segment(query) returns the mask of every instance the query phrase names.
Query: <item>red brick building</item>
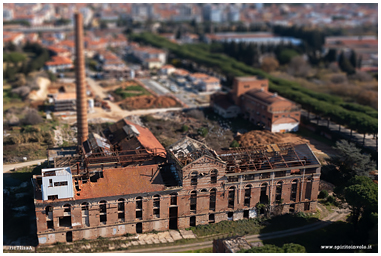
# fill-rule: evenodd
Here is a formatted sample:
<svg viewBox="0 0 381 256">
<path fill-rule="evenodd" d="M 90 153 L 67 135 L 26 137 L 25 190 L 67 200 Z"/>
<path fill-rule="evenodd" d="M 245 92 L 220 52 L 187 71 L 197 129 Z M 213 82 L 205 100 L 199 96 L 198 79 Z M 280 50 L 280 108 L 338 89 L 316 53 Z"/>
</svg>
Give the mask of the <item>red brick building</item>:
<svg viewBox="0 0 381 256">
<path fill-rule="evenodd" d="M 40 244 L 48 244 L 85 239 L 94 239 L 100 236 L 105 237 L 172 229 L 182 229 L 202 224 L 215 223 L 225 220 L 237 220 L 245 218 L 255 218 L 262 210 L 257 209 L 258 202 L 264 205 L 271 211 L 277 210 L 281 213 L 316 210 L 321 165 L 307 144 L 295 145 L 282 144 L 222 151 L 217 152 L 201 142 L 185 137 L 165 150 L 149 130 L 126 120 L 121 120 L 104 131 L 102 136 L 89 136 L 96 139 L 85 141 L 78 155 L 72 151 L 50 150 L 48 157 L 54 168 L 43 170 L 43 175 L 34 175 L 33 180 L 35 191 L 35 204 L 37 227 L 37 234 Z"/>
<path fill-rule="evenodd" d="M 242 113 L 245 118 L 258 125 L 262 126 L 266 129 L 272 132 L 282 132 L 297 131 L 300 122 L 301 110 L 300 106 L 293 102 L 274 93 L 268 92 L 268 80 L 255 77 L 238 77 L 234 79 L 233 88 L 228 94 L 219 93 L 211 96 L 211 105 L 214 109 L 216 113 L 228 118 L 235 117 L 238 113 Z M 240 106 L 240 112 L 234 110 L 234 106 Z"/>
</svg>

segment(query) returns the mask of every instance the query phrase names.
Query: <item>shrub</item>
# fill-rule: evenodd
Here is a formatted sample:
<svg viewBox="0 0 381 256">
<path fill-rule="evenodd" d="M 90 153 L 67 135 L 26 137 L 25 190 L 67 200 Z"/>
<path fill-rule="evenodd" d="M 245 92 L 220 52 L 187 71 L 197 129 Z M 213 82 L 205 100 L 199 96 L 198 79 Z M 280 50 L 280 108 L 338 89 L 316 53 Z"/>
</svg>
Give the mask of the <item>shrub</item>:
<svg viewBox="0 0 381 256">
<path fill-rule="evenodd" d="M 181 129 L 183 133 L 184 132 L 186 132 L 190 129 L 189 128 L 187 125 L 183 125 Z"/>
<path fill-rule="evenodd" d="M 328 195 L 329 195 L 327 190 L 322 190 L 321 192 L 320 190 L 320 194 L 319 192 L 318 198 L 324 199 L 328 197 Z"/>
<path fill-rule="evenodd" d="M 234 139 L 230 145 L 230 147 L 235 148 L 239 147 L 240 146 L 238 142 L 235 140 Z"/>
<path fill-rule="evenodd" d="M 330 195 L 330 197 L 329 195 L 326 199 L 327 202 L 332 204 L 333 203 L 335 202 L 335 198 L 334 197 Z"/>
<path fill-rule="evenodd" d="M 33 109 L 29 109 L 25 117 L 22 120 L 22 124 L 25 125 L 35 125 L 43 122 L 43 120 L 42 118 L 37 111 L 38 110 Z"/>
<path fill-rule="evenodd" d="M 197 130 L 198 134 L 202 136 L 202 137 L 206 137 L 206 136 L 208 133 L 208 129 L 204 127 L 203 127 L 201 128 L 200 128 Z"/>
<path fill-rule="evenodd" d="M 295 216 L 301 218 L 307 218 L 307 215 L 303 212 L 298 212 L 298 214 L 297 212 Z"/>
</svg>

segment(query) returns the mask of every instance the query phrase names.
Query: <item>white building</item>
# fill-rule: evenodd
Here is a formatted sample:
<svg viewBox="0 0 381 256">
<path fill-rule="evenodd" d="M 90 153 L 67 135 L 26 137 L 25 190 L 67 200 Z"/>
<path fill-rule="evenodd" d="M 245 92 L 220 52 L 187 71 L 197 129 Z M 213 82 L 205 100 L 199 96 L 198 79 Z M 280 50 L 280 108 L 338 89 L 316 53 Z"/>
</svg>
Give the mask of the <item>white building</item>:
<svg viewBox="0 0 381 256">
<path fill-rule="evenodd" d="M 55 168 L 43 169 L 41 170 L 42 174 L 42 183 L 41 187 L 42 197 L 43 200 L 58 199 L 73 198 L 74 196 L 73 186 L 72 179 L 72 175 L 70 167 L 66 167 L 62 168 Z"/>
</svg>

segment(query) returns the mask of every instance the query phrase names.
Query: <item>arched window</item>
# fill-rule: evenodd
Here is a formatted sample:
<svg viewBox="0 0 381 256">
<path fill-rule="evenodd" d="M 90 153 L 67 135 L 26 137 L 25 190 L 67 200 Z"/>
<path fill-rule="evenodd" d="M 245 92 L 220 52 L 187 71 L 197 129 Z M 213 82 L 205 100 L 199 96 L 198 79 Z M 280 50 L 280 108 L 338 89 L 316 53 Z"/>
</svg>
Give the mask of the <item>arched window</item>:
<svg viewBox="0 0 381 256">
<path fill-rule="evenodd" d="M 160 218 L 160 195 L 154 195 L 153 200 L 153 213 L 156 218 Z"/>
<path fill-rule="evenodd" d="M 235 187 L 231 187 L 229 188 L 228 199 L 228 208 L 234 208 L 235 194 Z"/>
<path fill-rule="evenodd" d="M 143 209 L 142 204 L 142 197 L 137 197 L 136 200 L 136 218 L 138 219 L 142 219 L 142 213 Z"/>
<path fill-rule="evenodd" d="M 280 181 L 276 184 L 276 189 L 275 198 L 276 202 L 280 203 L 282 199 L 282 191 L 283 183 L 284 182 Z"/>
<path fill-rule="evenodd" d="M 306 179 L 306 184 L 305 195 L 305 199 L 311 200 L 312 186 L 312 177 L 311 179 L 310 177 Z"/>
<path fill-rule="evenodd" d="M 45 214 L 48 215 L 53 213 L 53 207 L 51 206 L 46 206 L 45 210 Z"/>
<path fill-rule="evenodd" d="M 119 198 L 121 199 L 118 199 L 118 221 L 120 222 L 124 222 L 125 218 L 125 200 L 123 198 Z"/>
<path fill-rule="evenodd" d="M 245 189 L 244 204 L 244 206 L 249 207 L 250 207 L 251 191 L 252 186 L 250 184 L 246 186 Z"/>
<path fill-rule="evenodd" d="M 177 193 L 172 193 L 170 194 L 171 198 L 170 205 L 177 205 Z"/>
<path fill-rule="evenodd" d="M 193 213 L 195 213 L 197 208 L 197 193 L 196 191 L 192 191 L 191 193 L 190 200 L 190 211 Z"/>
<path fill-rule="evenodd" d="M 108 223 L 107 222 L 107 208 L 106 210 L 107 206 L 106 207 L 107 203 L 107 202 L 103 200 L 102 201 L 101 200 L 99 204 L 100 218 L 100 222 L 104 224 Z"/>
<path fill-rule="evenodd" d="M 216 170 L 212 170 L 211 173 L 211 183 L 213 184 L 217 183 L 217 177 L 218 171 Z"/>
<path fill-rule="evenodd" d="M 291 184 L 291 187 L 290 200 L 295 202 L 297 197 L 298 184 L 298 180 L 293 180 Z"/>
<path fill-rule="evenodd" d="M 197 186 L 197 184 L 198 172 L 196 171 L 194 172 L 192 172 L 191 175 L 191 185 Z"/>
<path fill-rule="evenodd" d="M 260 201 L 261 204 L 267 204 L 268 202 L 268 197 L 267 192 L 268 188 L 267 190 L 268 185 L 267 183 L 263 183 L 261 186 Z"/>
<path fill-rule="evenodd" d="M 212 211 L 215 211 L 216 201 L 216 189 L 214 188 L 210 190 L 210 205 L 209 209 Z"/>
<path fill-rule="evenodd" d="M 82 225 L 87 226 L 89 226 L 89 204 L 86 202 L 85 202 L 81 204 L 82 220 Z"/>
</svg>

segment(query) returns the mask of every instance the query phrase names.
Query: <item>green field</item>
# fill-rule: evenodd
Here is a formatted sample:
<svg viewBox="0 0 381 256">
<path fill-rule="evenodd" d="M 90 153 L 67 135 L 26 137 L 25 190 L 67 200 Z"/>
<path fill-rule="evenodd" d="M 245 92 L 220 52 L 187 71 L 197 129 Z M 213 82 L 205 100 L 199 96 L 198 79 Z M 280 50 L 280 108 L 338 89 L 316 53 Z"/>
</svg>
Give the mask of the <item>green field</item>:
<svg viewBox="0 0 381 256">
<path fill-rule="evenodd" d="M 141 86 L 139 85 L 134 85 L 132 86 L 128 86 L 122 89 L 123 88 L 119 88 L 114 91 L 115 94 L 120 96 L 124 99 L 129 98 L 127 97 L 132 97 L 146 95 L 151 95 L 151 93 Z"/>
</svg>

